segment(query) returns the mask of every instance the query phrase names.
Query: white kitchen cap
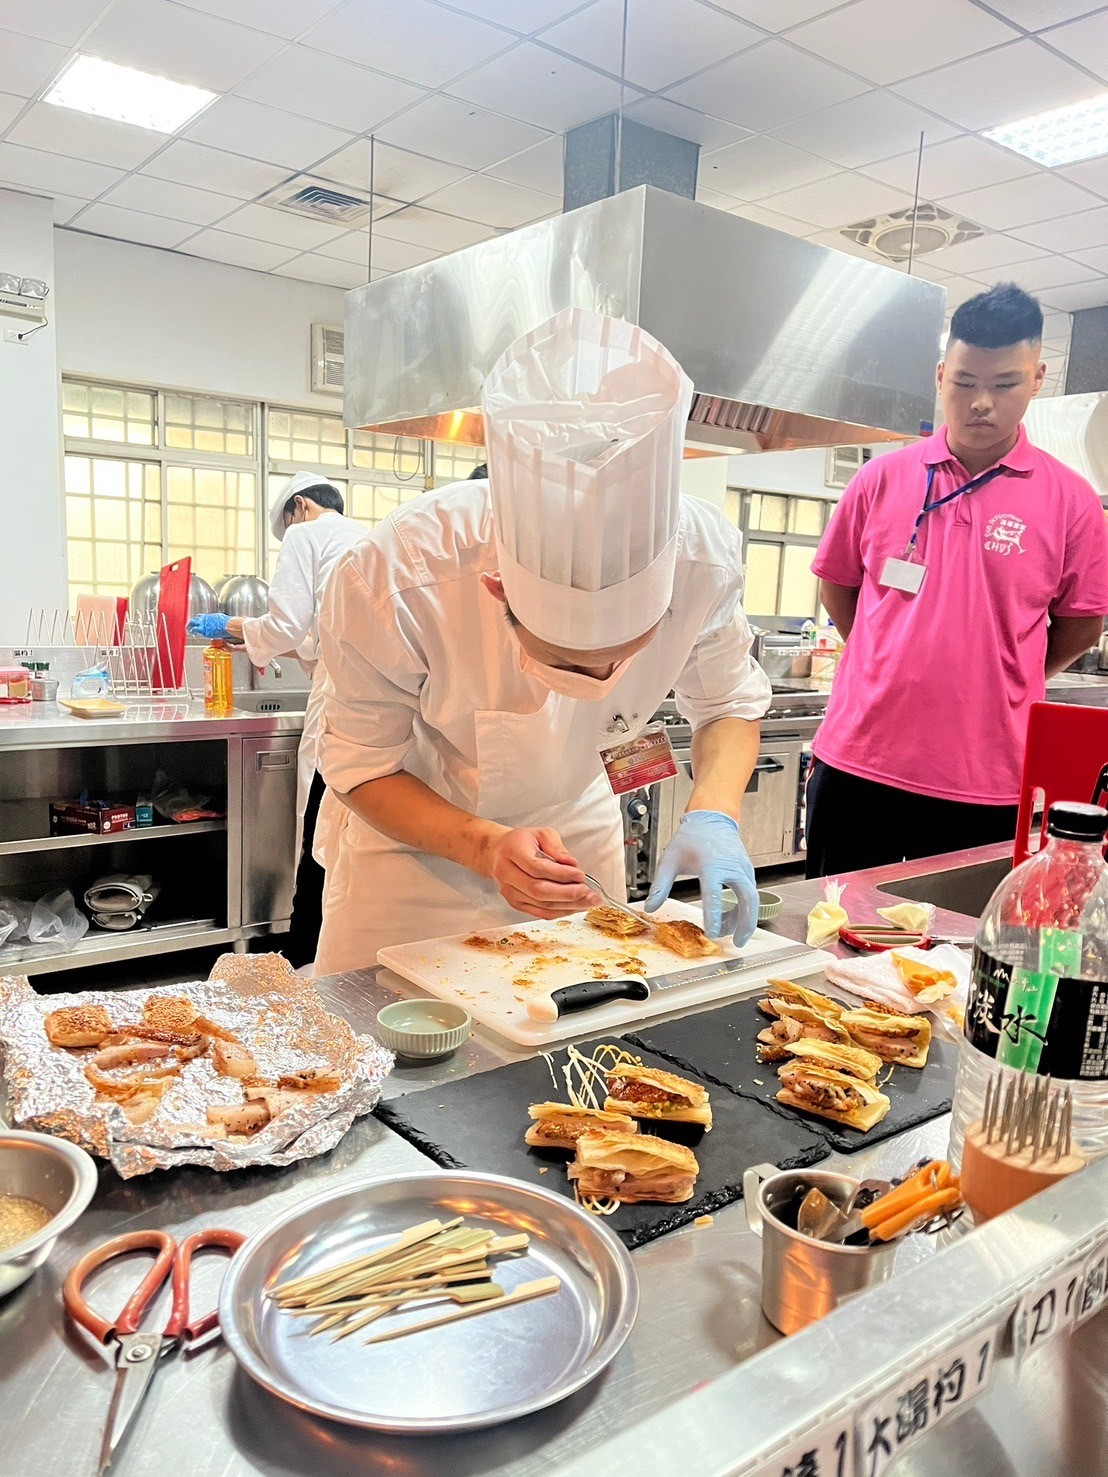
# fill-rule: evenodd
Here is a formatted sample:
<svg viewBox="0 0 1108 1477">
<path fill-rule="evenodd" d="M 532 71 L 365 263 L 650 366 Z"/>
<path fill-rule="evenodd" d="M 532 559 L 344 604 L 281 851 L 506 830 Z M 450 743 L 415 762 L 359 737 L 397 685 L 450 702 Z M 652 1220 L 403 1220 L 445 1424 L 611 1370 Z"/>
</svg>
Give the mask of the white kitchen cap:
<svg viewBox="0 0 1108 1477">
<path fill-rule="evenodd" d="M 583 652 L 622 644 L 650 630 L 664 615 L 672 595 L 679 517 L 679 485 L 684 433 L 693 391 L 692 382 L 667 350 L 646 332 L 623 321 L 573 307 L 562 312 L 512 345 L 491 370 L 483 389 L 486 444 L 501 577 L 509 604 L 520 624 L 546 642 Z"/>
<path fill-rule="evenodd" d="M 278 541 L 282 541 L 286 531 L 284 520 L 284 508 L 289 499 L 311 488 L 328 487 L 342 495 L 340 490 L 325 477 L 318 474 L 303 471 L 294 474 L 287 483 L 275 496 L 271 506 L 270 523 L 272 531 Z"/>
</svg>

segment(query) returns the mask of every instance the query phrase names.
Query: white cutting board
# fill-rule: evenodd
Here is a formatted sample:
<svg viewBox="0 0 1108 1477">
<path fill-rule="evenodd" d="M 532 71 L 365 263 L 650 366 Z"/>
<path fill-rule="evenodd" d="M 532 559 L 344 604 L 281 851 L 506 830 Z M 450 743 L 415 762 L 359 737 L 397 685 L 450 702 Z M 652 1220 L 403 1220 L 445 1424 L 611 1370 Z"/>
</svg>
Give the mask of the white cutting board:
<svg viewBox="0 0 1108 1477">
<path fill-rule="evenodd" d="M 758 968 L 758 958 L 797 946 L 789 939 L 759 929 L 741 951 L 728 941 L 723 944 L 724 956 L 748 960 L 751 968 L 653 992 L 647 1001 L 621 1000 L 567 1014 L 552 1022 L 536 1022 L 528 1013 L 528 1002 L 565 986 L 595 977 L 591 965 L 599 962 L 613 979 L 628 974 L 616 964 L 631 949 L 644 962 L 649 977 L 693 971 L 721 960 L 719 956 L 688 959 L 649 943 L 649 934 L 624 941 L 609 938 L 587 924 L 583 913 L 551 922 L 534 921 L 481 932 L 479 936 L 494 939 L 516 934 L 551 943 L 555 958 L 536 965 L 536 956 L 523 951 L 510 955 L 488 952 L 465 944 L 466 934 L 382 949 L 377 961 L 430 994 L 462 1006 L 474 1019 L 514 1042 L 530 1047 L 617 1027 L 707 1002 L 746 994 L 773 976 L 799 977 L 823 969 L 834 956 L 814 949 L 780 964 Z M 654 916 L 660 920 L 686 919 L 701 924 L 701 909 L 670 900 Z"/>
</svg>

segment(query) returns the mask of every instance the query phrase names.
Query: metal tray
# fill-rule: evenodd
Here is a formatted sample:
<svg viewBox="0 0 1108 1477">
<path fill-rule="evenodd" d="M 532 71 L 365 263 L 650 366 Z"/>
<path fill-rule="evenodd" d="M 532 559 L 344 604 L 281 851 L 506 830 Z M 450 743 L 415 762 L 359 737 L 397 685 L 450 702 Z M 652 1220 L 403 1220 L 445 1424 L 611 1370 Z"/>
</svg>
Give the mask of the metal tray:
<svg viewBox="0 0 1108 1477">
<path fill-rule="evenodd" d="M 438 1170 L 340 1188 L 309 1200 L 252 1237 L 236 1256 L 221 1286 L 220 1315 L 223 1337 L 246 1372 L 269 1391 L 305 1411 L 356 1426 L 398 1433 L 427 1433 L 474 1429 L 514 1419 L 564 1399 L 598 1375 L 615 1356 L 630 1333 L 638 1308 L 638 1279 L 627 1251 L 607 1227 L 563 1197 L 502 1176 Z M 527 1231 L 532 1239 L 527 1255 L 498 1263 L 495 1279 L 507 1289 L 553 1272 L 563 1283 L 558 1293 L 376 1346 L 365 1347 L 357 1335 L 337 1342 L 307 1335 L 305 1321 L 280 1312 L 265 1291 L 280 1281 L 326 1269 L 382 1244 L 407 1227 L 436 1216 L 445 1220 L 459 1214 L 477 1226 Z"/>
</svg>

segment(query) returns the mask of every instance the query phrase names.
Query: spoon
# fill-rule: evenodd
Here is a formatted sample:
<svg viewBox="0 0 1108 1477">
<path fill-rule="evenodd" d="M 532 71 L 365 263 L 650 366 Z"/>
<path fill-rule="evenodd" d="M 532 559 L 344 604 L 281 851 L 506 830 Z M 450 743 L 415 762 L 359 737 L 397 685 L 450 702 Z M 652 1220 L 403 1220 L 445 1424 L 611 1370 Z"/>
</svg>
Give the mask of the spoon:
<svg viewBox="0 0 1108 1477">
<path fill-rule="evenodd" d="M 801 1234 L 821 1241 L 838 1240 L 841 1227 L 847 1225 L 847 1218 L 841 1209 L 818 1188 L 812 1187 L 805 1195 L 798 1210 L 797 1227 Z"/>
</svg>

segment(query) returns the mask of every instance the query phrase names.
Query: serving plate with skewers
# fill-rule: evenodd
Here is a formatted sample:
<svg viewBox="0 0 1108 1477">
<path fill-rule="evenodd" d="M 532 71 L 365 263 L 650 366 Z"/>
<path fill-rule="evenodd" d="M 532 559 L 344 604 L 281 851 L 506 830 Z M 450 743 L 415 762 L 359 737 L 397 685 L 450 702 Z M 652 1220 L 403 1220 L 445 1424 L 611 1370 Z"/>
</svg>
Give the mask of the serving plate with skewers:
<svg viewBox="0 0 1108 1477">
<path fill-rule="evenodd" d="M 224 1339 L 245 1371 L 273 1394 L 312 1414 L 361 1427 L 399 1433 L 466 1431 L 511 1420 L 562 1400 L 598 1376 L 619 1351 L 631 1331 L 638 1308 L 637 1277 L 627 1251 L 608 1228 L 564 1197 L 505 1177 L 461 1171 L 433 1171 L 340 1188 L 301 1203 L 246 1242 L 223 1281 L 219 1317 Z"/>
</svg>

